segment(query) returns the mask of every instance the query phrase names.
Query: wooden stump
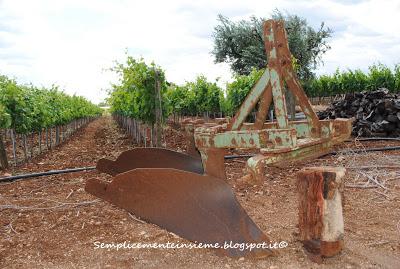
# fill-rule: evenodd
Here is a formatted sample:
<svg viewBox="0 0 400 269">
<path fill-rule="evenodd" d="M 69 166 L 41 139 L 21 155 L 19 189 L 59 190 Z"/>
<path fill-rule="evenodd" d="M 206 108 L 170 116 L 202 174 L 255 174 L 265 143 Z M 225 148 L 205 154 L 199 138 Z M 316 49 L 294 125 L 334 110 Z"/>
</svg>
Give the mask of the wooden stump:
<svg viewBox="0 0 400 269">
<path fill-rule="evenodd" d="M 345 168 L 333 167 L 312 167 L 305 168 L 298 172 L 297 182 L 299 203 L 299 230 L 300 238 L 311 259 L 316 262 L 321 262 L 323 257 L 330 257 L 336 255 L 342 250 L 343 246 L 344 225 L 342 209 L 343 203 L 343 193 L 344 185 L 343 178 L 345 174 Z"/>
</svg>

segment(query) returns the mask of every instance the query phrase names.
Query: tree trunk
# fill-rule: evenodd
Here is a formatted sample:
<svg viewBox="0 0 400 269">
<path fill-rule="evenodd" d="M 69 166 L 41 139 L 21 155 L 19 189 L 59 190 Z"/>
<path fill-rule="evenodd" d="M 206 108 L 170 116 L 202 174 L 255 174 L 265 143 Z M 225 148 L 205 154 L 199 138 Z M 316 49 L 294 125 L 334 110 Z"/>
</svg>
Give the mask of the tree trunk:
<svg viewBox="0 0 400 269">
<path fill-rule="evenodd" d="M 312 260 L 318 263 L 322 262 L 322 257 L 330 257 L 336 255 L 342 250 L 343 246 L 344 225 L 342 209 L 342 198 L 343 196 L 345 168 L 333 167 L 311 167 L 302 169 L 297 175 L 297 185 L 299 204 L 299 226 L 300 238 L 307 253 Z"/>
</svg>

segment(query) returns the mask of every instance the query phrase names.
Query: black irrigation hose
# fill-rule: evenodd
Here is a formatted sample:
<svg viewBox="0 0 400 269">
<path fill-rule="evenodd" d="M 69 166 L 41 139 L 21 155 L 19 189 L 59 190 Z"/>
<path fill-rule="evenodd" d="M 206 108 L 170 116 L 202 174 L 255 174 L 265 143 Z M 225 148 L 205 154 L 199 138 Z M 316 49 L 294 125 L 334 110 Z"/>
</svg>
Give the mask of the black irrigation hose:
<svg viewBox="0 0 400 269">
<path fill-rule="evenodd" d="M 391 146 L 387 147 L 371 148 L 364 149 L 346 150 L 337 151 L 333 151 L 319 157 L 322 157 L 330 155 L 335 155 L 343 153 L 359 153 L 368 152 L 385 151 L 400 150 L 400 146 Z"/>
<path fill-rule="evenodd" d="M 88 171 L 96 169 L 96 167 L 92 166 L 93 167 L 74 168 L 59 170 L 51 170 L 51 171 L 35 173 L 18 175 L 0 178 L 0 183 L 8 182 L 12 182 L 21 179 L 51 175 L 68 173 L 84 171 Z M 400 150 L 400 146 L 391 146 L 389 147 L 372 148 L 364 149 L 348 150 L 336 151 L 330 152 L 324 155 L 320 156 L 321 157 L 332 155 L 335 155 L 343 153 L 357 153 L 368 152 L 385 151 Z M 358 138 L 357 141 L 380 141 L 378 140 L 387 141 L 400 141 L 400 138 L 375 137 L 371 137 L 369 138 Z M 228 155 L 224 156 L 224 159 L 228 160 L 242 158 L 249 158 L 255 156 L 255 154 L 244 154 L 242 155 Z M 352 140 L 348 140 L 347 142 L 354 141 Z"/>
<path fill-rule="evenodd" d="M 33 173 L 27 174 L 22 174 L 13 176 L 5 177 L 0 178 L 0 183 L 12 182 L 17 180 L 31 178 L 44 176 L 60 174 L 77 172 L 94 170 L 97 168 L 94 166 L 91 167 L 75 168 L 64 169 L 60 170 L 52 170 L 44 172 Z M 249 158 L 254 156 L 254 154 L 249 154 L 251 155 L 229 155 L 223 157 L 226 159 L 248 158 Z"/>
<path fill-rule="evenodd" d="M 400 150 L 400 146 L 392 146 L 388 147 L 370 148 L 365 149 L 345 150 L 337 151 L 333 151 L 325 154 L 318 157 L 319 158 L 331 155 L 343 154 L 350 153 L 357 153 L 370 152 L 383 151 L 387 151 Z M 230 159 L 247 158 L 249 158 L 255 156 L 255 154 L 249 155 L 230 155 L 223 157 L 228 160 Z"/>
<path fill-rule="evenodd" d="M 400 141 L 400 138 L 386 137 L 368 137 L 366 138 L 357 138 L 353 140 L 346 140 L 346 142 L 361 141 Z"/>
<path fill-rule="evenodd" d="M 246 154 L 242 155 L 228 155 L 224 156 L 224 159 L 227 160 L 233 159 L 244 158 L 249 158 L 255 156 L 255 154 Z"/>
<path fill-rule="evenodd" d="M 0 183 L 16 181 L 16 180 L 29 178 L 36 177 L 52 175 L 59 174 L 70 173 L 74 172 L 87 171 L 96 169 L 96 167 L 92 166 L 94 167 L 73 168 L 66 169 L 60 170 L 54 170 L 43 172 L 27 174 L 24 174 L 6 177 L 0 178 Z"/>
</svg>

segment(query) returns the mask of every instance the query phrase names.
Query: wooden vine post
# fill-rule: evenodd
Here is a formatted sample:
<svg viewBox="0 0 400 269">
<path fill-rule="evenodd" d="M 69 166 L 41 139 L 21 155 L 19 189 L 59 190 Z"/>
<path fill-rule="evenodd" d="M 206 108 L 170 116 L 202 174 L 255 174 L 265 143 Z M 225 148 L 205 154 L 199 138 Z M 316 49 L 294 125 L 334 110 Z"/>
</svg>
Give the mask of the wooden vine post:
<svg viewBox="0 0 400 269">
<path fill-rule="evenodd" d="M 159 74 L 158 70 L 156 70 L 155 73 L 155 111 L 156 137 L 156 147 L 161 147 L 162 126 L 161 121 L 162 121 L 162 117 L 161 98 L 161 88 Z"/>
<path fill-rule="evenodd" d="M 8 163 L 7 156 L 4 143 L 2 137 L 0 137 L 0 169 L 4 169 L 8 168 Z"/>
<path fill-rule="evenodd" d="M 299 205 L 299 229 L 300 239 L 309 257 L 315 262 L 322 263 L 322 257 L 330 257 L 339 253 L 343 247 L 344 226 L 343 213 L 343 195 L 345 168 L 335 167 L 312 167 L 305 168 L 298 172 L 297 177 L 297 181 Z"/>
</svg>

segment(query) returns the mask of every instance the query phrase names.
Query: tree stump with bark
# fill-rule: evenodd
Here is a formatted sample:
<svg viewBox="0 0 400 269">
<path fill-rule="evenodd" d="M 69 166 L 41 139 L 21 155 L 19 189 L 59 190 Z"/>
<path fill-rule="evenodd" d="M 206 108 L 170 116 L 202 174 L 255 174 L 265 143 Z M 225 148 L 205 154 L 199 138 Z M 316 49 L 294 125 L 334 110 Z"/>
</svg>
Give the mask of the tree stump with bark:
<svg viewBox="0 0 400 269">
<path fill-rule="evenodd" d="M 299 231 L 300 239 L 308 255 L 314 262 L 321 263 L 323 257 L 330 257 L 339 253 L 343 247 L 344 226 L 343 213 L 343 196 L 345 168 L 335 167 L 307 167 L 298 172 L 297 181 L 299 205 Z"/>
</svg>

